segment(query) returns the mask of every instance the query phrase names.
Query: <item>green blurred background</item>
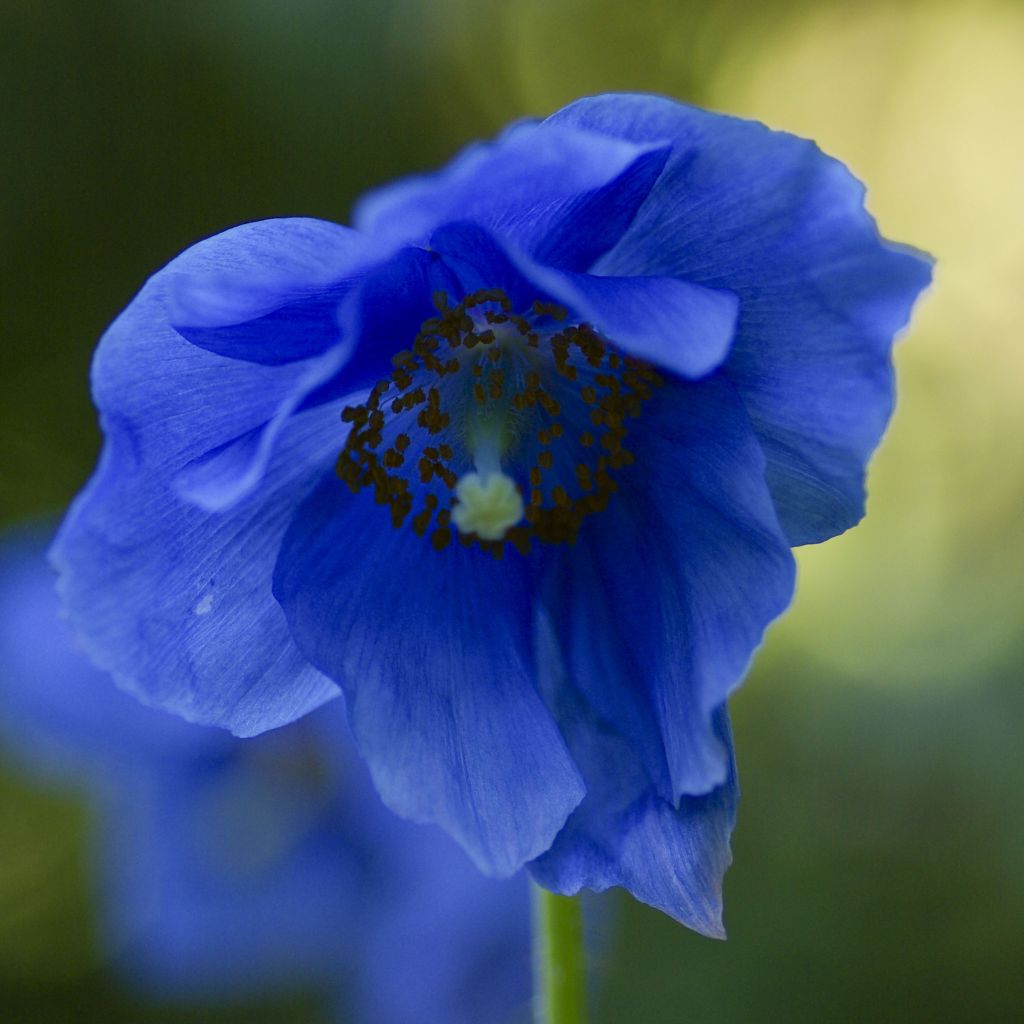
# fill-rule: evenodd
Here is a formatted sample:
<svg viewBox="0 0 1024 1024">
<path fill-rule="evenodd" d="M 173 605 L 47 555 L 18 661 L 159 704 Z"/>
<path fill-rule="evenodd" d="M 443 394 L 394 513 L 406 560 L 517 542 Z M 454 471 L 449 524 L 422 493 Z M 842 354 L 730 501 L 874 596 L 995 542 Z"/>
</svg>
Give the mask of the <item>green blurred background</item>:
<svg viewBox="0 0 1024 1024">
<path fill-rule="evenodd" d="M 491 135 L 512 117 L 545 114 L 580 94 L 621 89 L 654 90 L 813 137 L 869 183 L 869 204 L 887 235 L 931 250 L 939 259 L 935 285 L 896 356 L 901 404 L 870 476 L 869 519 L 850 534 L 802 554 L 799 600 L 775 629 L 734 706 L 744 798 L 727 887 L 728 943 L 706 941 L 625 898 L 602 970 L 599 1022 L 1015 1021 L 1024 1019 L 1024 690 L 1024 566 L 1024 235 L 1024 4 L 958 0 L 850 4 L 825 0 L 517 0 L 290 0 L 212 0 L 172 3 L 0 1 L 0 216 L 4 336 L 0 412 L 0 520 L 5 525 L 61 509 L 88 475 L 100 444 L 86 385 L 89 356 L 99 334 L 147 275 L 192 241 L 244 220 L 298 213 L 344 221 L 359 192 L 399 174 L 438 165 L 469 139 Z M 147 1005 L 119 990 L 92 941 L 85 812 L 70 797 L 33 788 L 11 769 L 0 775 L 0 1021 L 321 1021 L 315 993 L 264 1006 Z"/>
</svg>

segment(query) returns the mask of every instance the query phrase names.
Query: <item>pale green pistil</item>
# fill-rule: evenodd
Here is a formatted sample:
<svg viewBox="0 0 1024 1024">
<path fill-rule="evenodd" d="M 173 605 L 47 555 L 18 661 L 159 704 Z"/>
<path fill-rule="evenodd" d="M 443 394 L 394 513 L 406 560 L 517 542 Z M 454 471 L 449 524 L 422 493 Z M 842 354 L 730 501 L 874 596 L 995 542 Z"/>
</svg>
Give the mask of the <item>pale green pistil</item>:
<svg viewBox="0 0 1024 1024">
<path fill-rule="evenodd" d="M 514 480 L 499 470 L 484 477 L 473 471 L 461 477 L 455 487 L 456 503 L 451 514 L 452 521 L 462 534 L 474 534 L 486 541 L 501 540 L 505 535 L 507 530 L 521 521 L 525 510 L 523 500 Z"/>
</svg>

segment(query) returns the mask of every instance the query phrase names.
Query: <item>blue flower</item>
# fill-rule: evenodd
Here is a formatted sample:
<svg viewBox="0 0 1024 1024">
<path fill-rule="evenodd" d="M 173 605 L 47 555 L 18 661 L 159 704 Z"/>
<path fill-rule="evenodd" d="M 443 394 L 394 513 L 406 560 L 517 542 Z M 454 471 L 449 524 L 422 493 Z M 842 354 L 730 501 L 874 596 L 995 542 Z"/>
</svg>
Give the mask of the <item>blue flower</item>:
<svg viewBox="0 0 1024 1024">
<path fill-rule="evenodd" d="M 68 628 L 58 617 L 58 603 L 38 535 L 8 540 L 0 552 L 0 730 L 4 751 L 48 781 L 83 788 L 96 807 L 94 836 L 105 948 L 127 981 L 146 990 L 182 997 L 253 997 L 267 991 L 307 984 L 335 992 L 342 1019 L 387 1024 L 471 1024 L 483 1020 L 510 1020 L 527 1006 L 530 988 L 528 902 L 524 878 L 501 882 L 483 877 L 447 836 L 400 820 L 381 806 L 358 759 L 351 752 L 340 702 L 288 727 L 247 741 L 146 707 L 119 691 L 74 648 Z"/>
<path fill-rule="evenodd" d="M 721 887 L 737 793 L 725 703 L 770 623 L 792 599 L 792 545 L 821 541 L 852 526 L 863 515 L 865 466 L 892 410 L 891 344 L 931 274 L 927 259 L 881 240 L 850 172 L 805 140 L 651 96 L 613 95 L 580 100 L 542 122 L 515 124 L 493 143 L 472 146 L 442 171 L 386 186 L 358 204 L 354 230 L 315 220 L 274 220 L 241 226 L 192 247 L 155 275 L 106 333 L 96 354 L 92 384 L 107 440 L 98 470 L 68 516 L 53 551 L 68 612 L 92 657 L 141 699 L 248 736 L 293 720 L 344 691 L 353 733 L 385 802 L 402 816 L 443 825 L 487 872 L 506 875 L 528 862 L 540 883 L 563 893 L 620 885 L 699 931 L 721 935 Z"/>
</svg>

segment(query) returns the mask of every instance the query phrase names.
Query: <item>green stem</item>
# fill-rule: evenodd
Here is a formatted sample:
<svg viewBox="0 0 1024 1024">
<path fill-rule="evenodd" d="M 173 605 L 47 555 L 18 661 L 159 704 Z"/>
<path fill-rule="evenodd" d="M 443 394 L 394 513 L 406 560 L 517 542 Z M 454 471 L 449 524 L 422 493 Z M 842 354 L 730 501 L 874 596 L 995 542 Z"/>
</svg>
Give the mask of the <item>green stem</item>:
<svg viewBox="0 0 1024 1024">
<path fill-rule="evenodd" d="M 534 884 L 533 913 L 533 933 L 535 968 L 535 1024 L 585 1024 L 587 1015 L 582 913 L 579 898 L 556 895 Z"/>
</svg>

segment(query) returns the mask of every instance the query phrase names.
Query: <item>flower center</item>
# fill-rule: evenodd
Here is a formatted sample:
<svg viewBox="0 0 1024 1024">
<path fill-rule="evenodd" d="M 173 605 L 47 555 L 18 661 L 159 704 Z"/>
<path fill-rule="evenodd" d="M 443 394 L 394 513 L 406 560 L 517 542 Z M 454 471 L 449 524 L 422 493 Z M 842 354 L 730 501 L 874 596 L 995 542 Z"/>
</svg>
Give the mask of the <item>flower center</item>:
<svg viewBox="0 0 1024 1024">
<path fill-rule="evenodd" d="M 353 493 L 371 487 L 378 504 L 389 507 L 393 526 L 401 528 L 409 521 L 414 531 L 442 551 L 456 538 L 468 547 L 477 544 L 499 558 L 509 542 L 525 555 L 534 543 L 574 543 L 584 519 L 603 510 L 617 489 L 616 473 L 635 461 L 626 444 L 630 421 L 636 419 L 663 379 L 649 364 L 621 353 L 586 324 L 570 322 L 566 309 L 536 301 L 527 315 L 516 314 L 505 292 L 492 288 L 473 293 L 453 307 L 443 292 L 433 298 L 439 315 L 424 322 L 411 347 L 393 356 L 391 378 L 379 381 L 363 403 L 345 407 L 341 419 L 351 425 L 336 471 Z"/>
</svg>

